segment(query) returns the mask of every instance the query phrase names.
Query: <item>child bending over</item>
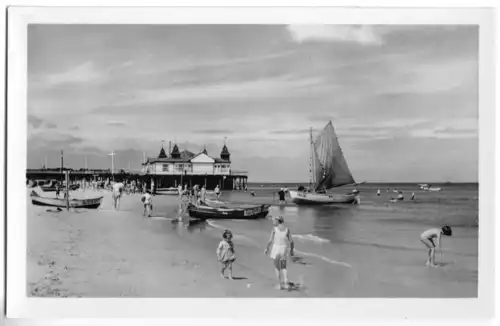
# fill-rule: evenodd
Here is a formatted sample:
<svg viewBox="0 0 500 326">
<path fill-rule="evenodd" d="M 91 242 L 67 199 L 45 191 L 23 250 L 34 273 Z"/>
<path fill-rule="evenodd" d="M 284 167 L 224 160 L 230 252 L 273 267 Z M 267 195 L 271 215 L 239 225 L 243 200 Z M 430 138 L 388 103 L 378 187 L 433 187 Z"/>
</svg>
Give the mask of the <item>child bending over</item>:
<svg viewBox="0 0 500 326">
<path fill-rule="evenodd" d="M 437 246 L 440 250 L 442 255 L 441 243 L 441 239 L 442 235 L 452 236 L 452 229 L 448 226 L 443 226 L 441 229 L 437 228 L 430 229 L 422 233 L 420 237 L 422 242 L 429 250 L 429 254 L 428 259 L 425 266 L 438 267 L 435 263 L 435 253 L 436 245 L 434 241 L 437 240 Z"/>
</svg>

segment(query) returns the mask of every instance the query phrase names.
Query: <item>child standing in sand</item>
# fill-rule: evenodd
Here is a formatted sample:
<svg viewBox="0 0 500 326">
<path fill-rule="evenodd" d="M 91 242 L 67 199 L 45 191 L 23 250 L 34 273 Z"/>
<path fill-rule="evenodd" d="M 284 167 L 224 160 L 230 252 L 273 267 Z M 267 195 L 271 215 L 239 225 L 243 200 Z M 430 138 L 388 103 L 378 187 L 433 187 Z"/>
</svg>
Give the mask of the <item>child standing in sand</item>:
<svg viewBox="0 0 500 326">
<path fill-rule="evenodd" d="M 435 253 L 436 245 L 433 240 L 437 240 L 437 244 L 442 254 L 441 243 L 441 239 L 442 235 L 452 236 L 452 229 L 448 226 L 443 226 L 441 229 L 437 228 L 430 229 L 422 233 L 420 237 L 422 243 L 424 243 L 429 250 L 429 256 L 425 266 L 438 267 L 435 263 Z"/>
<path fill-rule="evenodd" d="M 225 278 L 224 271 L 229 268 L 229 279 L 233 280 L 232 273 L 232 265 L 235 260 L 235 256 L 234 245 L 232 241 L 233 236 L 230 230 L 225 230 L 222 236 L 222 240 L 219 244 L 217 250 L 217 259 L 221 262 L 222 266 L 221 271 L 221 278 Z"/>
</svg>

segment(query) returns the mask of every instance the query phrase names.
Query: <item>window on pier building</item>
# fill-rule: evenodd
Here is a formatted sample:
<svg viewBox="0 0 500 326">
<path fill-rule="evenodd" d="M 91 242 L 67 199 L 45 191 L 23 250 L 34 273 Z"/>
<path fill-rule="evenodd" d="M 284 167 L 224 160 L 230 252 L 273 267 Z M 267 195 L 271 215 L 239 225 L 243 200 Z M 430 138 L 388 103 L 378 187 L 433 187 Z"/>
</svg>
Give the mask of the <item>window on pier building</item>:
<svg viewBox="0 0 500 326">
<path fill-rule="evenodd" d="M 176 164 L 175 165 L 175 172 L 181 172 L 185 171 L 183 169 L 183 164 L 178 164 L 180 163 Z"/>
<path fill-rule="evenodd" d="M 162 164 L 162 172 L 169 172 L 169 165 L 167 164 Z"/>
</svg>

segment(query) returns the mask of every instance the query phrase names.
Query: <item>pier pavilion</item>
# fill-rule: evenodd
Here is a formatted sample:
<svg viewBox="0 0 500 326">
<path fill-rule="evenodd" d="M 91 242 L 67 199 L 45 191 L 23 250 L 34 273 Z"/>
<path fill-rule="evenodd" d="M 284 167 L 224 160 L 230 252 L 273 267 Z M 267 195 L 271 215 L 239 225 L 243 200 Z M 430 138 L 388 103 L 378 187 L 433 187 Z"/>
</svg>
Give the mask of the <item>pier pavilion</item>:
<svg viewBox="0 0 500 326">
<path fill-rule="evenodd" d="M 233 169 L 231 165 L 230 153 L 225 143 L 218 158 L 209 156 L 206 149 L 198 153 L 193 153 L 186 150 L 180 151 L 176 144 L 168 156 L 162 146 L 158 157 L 149 158 L 142 164 L 142 172 L 131 172 L 124 170 L 112 171 L 108 169 L 80 169 L 56 168 L 28 169 L 25 176 L 30 180 L 65 180 L 63 171 L 70 170 L 70 181 L 115 180 L 115 181 L 132 180 L 146 181 L 149 185 L 153 181 L 155 188 L 175 187 L 181 184 L 191 186 L 197 184 L 204 185 L 209 189 L 214 189 L 218 184 L 221 189 L 230 190 L 244 189 L 247 184 L 248 172 Z"/>
<path fill-rule="evenodd" d="M 168 156 L 162 147 L 157 158 L 148 158 L 143 165 L 143 174 L 155 182 L 155 187 L 159 188 L 170 187 L 176 187 L 180 184 L 186 184 L 190 187 L 196 184 L 204 185 L 209 189 L 214 189 L 218 184 L 221 189 L 231 190 L 244 189 L 247 183 L 248 175 L 247 171 L 240 171 L 232 169 L 230 157 L 231 155 L 225 143 L 218 157 L 209 156 L 206 149 L 198 153 L 194 153 L 187 150 L 180 151 L 176 143 Z"/>
</svg>

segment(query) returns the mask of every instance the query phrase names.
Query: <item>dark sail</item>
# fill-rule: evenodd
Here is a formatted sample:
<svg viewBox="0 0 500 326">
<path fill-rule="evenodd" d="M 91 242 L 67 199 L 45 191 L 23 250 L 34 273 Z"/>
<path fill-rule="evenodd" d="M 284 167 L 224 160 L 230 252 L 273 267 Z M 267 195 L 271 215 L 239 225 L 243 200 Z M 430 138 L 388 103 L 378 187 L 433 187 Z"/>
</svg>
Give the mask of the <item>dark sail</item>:
<svg viewBox="0 0 500 326">
<path fill-rule="evenodd" d="M 337 138 L 332 122 L 330 121 L 324 129 L 324 130 L 319 133 L 313 145 L 314 153 L 315 172 L 316 182 L 316 190 L 327 189 L 355 183 L 354 179 L 348 167 Z"/>
</svg>

